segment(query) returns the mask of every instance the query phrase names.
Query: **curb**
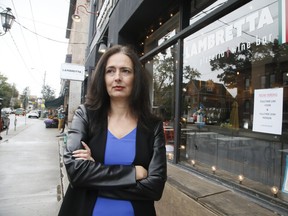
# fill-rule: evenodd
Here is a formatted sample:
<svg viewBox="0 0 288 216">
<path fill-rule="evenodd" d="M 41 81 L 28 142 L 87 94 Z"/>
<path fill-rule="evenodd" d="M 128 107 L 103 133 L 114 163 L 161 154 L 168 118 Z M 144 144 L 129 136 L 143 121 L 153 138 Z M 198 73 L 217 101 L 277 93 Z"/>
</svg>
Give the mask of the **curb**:
<svg viewBox="0 0 288 216">
<path fill-rule="evenodd" d="M 59 155 L 59 159 L 60 177 L 60 187 L 58 190 L 58 194 L 59 198 L 58 199 L 59 201 L 63 200 L 65 193 L 69 184 L 68 178 L 66 172 L 65 166 L 63 160 L 64 148 L 65 150 L 67 138 L 66 132 L 64 136 L 57 136 L 59 137 L 58 139 Z"/>
</svg>

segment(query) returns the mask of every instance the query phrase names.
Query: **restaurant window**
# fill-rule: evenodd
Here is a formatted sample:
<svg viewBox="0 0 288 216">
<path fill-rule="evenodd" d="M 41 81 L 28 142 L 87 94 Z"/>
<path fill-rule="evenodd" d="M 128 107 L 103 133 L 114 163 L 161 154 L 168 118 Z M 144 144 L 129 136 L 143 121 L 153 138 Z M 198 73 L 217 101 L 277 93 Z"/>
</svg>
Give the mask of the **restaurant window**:
<svg viewBox="0 0 288 216">
<path fill-rule="evenodd" d="M 153 78 L 152 81 L 152 89 L 151 94 L 153 113 L 162 119 L 163 123 L 165 127 L 165 135 L 167 147 L 167 154 L 169 159 L 173 159 L 174 143 L 174 130 L 175 108 L 175 75 L 177 67 L 177 48 L 176 50 L 177 43 L 172 45 L 164 48 L 158 51 L 158 53 L 148 59 L 145 63 L 145 67 L 151 74 Z M 158 47 L 166 41 L 175 35 L 178 29 L 178 20 L 179 16 L 175 15 L 165 22 L 165 25 L 161 26 L 152 33 L 145 40 L 145 45 L 144 49 L 146 53 L 147 52 L 152 49 Z"/>
<path fill-rule="evenodd" d="M 261 89 L 265 88 L 266 86 L 266 76 L 261 76 L 261 81 L 260 79 L 261 85 Z"/>
<path fill-rule="evenodd" d="M 191 14 L 192 16 L 190 20 L 190 25 L 191 25 L 202 18 L 206 16 L 221 6 L 229 0 L 216 1 L 214 0 L 194 0 L 191 8 Z"/>
<path fill-rule="evenodd" d="M 245 78 L 245 90 L 249 90 L 250 84 L 250 79 L 249 78 Z"/>
<path fill-rule="evenodd" d="M 156 55 L 149 61 L 145 64 L 145 68 L 153 74 L 152 98 L 153 112 L 162 119 L 163 122 L 165 138 L 166 142 L 167 158 L 173 160 L 174 144 L 174 133 L 175 99 L 175 78 L 176 66 L 177 64 L 175 54 L 176 56 L 175 47 L 177 45 L 173 45 L 161 52 Z"/>
<path fill-rule="evenodd" d="M 269 0 L 253 0 L 190 35 L 184 39 L 183 64 L 183 80 L 182 85 L 185 89 L 185 101 L 181 115 L 186 118 L 185 124 L 181 124 L 181 140 L 179 144 L 180 152 L 180 163 L 191 168 L 204 173 L 209 172 L 212 166 L 216 166 L 222 178 L 226 178 L 225 174 L 229 173 L 226 180 L 231 181 L 231 176 L 243 175 L 250 181 L 267 186 L 274 185 L 281 189 L 283 184 L 285 165 L 285 158 L 281 151 L 288 148 L 287 139 L 280 139 L 283 134 L 287 135 L 287 129 L 288 115 L 284 113 L 278 120 L 272 120 L 275 116 L 282 115 L 282 107 L 288 103 L 288 91 L 283 88 L 287 83 L 287 67 L 281 65 L 288 61 L 287 45 L 285 38 L 281 37 L 279 26 L 282 20 L 279 10 L 281 1 Z M 220 7 L 226 1 L 217 1 L 208 7 Z M 201 17 L 193 16 L 190 23 L 201 22 Z M 254 190 L 253 185 L 248 185 Z M 263 97 L 274 97 L 273 99 Z M 272 111 L 271 107 L 277 111 Z"/>
<path fill-rule="evenodd" d="M 275 81 L 275 74 L 270 74 L 270 80 L 269 78 L 270 83 L 269 87 L 274 87 Z"/>
<path fill-rule="evenodd" d="M 248 100 L 246 100 L 244 104 L 244 112 L 249 112 L 250 110 L 250 101 Z"/>
</svg>

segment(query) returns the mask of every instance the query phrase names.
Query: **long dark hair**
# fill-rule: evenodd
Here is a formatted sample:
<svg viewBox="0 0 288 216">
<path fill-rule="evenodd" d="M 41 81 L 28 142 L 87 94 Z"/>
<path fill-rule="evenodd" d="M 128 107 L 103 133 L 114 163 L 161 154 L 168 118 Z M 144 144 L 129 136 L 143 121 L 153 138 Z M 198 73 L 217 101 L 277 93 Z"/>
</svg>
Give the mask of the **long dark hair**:
<svg viewBox="0 0 288 216">
<path fill-rule="evenodd" d="M 153 116 L 151 110 L 151 106 L 149 92 L 150 91 L 149 87 L 150 85 L 149 72 L 144 69 L 140 61 L 138 56 L 131 47 L 127 46 L 119 45 L 115 45 L 110 48 L 103 54 L 98 62 L 95 70 L 92 75 L 89 86 L 88 86 L 85 104 L 88 109 L 95 111 L 93 117 L 93 122 L 97 122 L 100 124 L 107 119 L 108 112 L 110 108 L 110 98 L 107 92 L 105 81 L 105 70 L 107 62 L 109 57 L 117 53 L 122 53 L 128 56 L 131 60 L 133 64 L 134 74 L 134 81 L 132 90 L 131 95 L 129 98 L 129 105 L 132 112 L 138 119 L 139 123 L 144 126 L 148 127 L 149 122 Z"/>
</svg>

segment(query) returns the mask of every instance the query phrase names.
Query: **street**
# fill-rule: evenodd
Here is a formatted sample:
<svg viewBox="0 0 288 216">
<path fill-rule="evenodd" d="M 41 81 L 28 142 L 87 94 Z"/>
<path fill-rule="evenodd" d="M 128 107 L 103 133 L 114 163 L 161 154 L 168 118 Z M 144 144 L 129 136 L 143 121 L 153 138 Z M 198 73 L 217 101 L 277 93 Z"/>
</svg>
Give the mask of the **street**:
<svg viewBox="0 0 288 216">
<path fill-rule="evenodd" d="M 58 130 L 53 128 L 45 129 L 44 119 L 29 119 L 23 116 L 17 116 L 17 126 L 14 125 L 14 115 L 10 115 L 10 128 L 8 132 L 2 131 L 1 135 L 3 138 L 0 143 L 0 216 L 13 216 L 17 215 L 22 216 L 50 216 L 57 215 L 60 204 L 60 197 L 59 192 L 60 186 L 59 147 L 57 135 L 59 134 Z"/>
</svg>

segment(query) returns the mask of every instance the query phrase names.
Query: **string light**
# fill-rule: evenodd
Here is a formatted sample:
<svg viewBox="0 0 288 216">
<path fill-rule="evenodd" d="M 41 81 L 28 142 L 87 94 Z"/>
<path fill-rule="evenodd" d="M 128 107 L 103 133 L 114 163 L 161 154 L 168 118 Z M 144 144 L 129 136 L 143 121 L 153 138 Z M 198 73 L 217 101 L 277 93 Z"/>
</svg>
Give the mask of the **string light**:
<svg viewBox="0 0 288 216">
<path fill-rule="evenodd" d="M 168 153 L 168 159 L 171 160 L 172 160 L 174 156 L 173 153 Z"/>
<path fill-rule="evenodd" d="M 244 179 L 244 176 L 240 174 L 241 175 L 238 175 L 239 184 L 243 184 L 242 183 Z"/>
<path fill-rule="evenodd" d="M 279 188 L 276 186 L 272 186 L 271 189 L 271 191 L 274 197 L 277 197 L 278 191 L 279 193 Z"/>
<path fill-rule="evenodd" d="M 192 166 L 194 167 L 196 163 L 196 162 L 193 158 L 191 161 Z"/>
<path fill-rule="evenodd" d="M 211 169 L 213 173 L 214 175 L 216 171 L 216 166 L 212 166 Z"/>
</svg>

